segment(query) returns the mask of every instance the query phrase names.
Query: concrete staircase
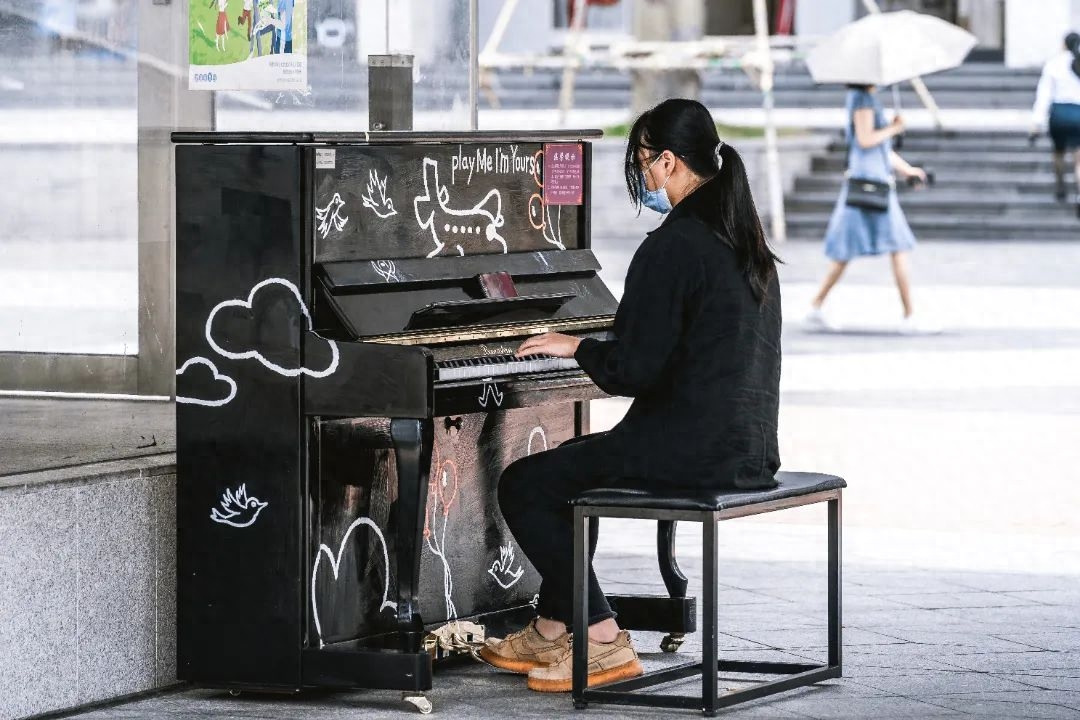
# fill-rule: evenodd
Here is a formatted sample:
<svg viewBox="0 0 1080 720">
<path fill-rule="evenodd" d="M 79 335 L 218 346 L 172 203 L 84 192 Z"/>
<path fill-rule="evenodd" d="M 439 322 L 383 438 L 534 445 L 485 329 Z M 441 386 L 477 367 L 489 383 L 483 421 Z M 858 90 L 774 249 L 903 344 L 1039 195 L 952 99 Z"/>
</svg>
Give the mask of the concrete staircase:
<svg viewBox="0 0 1080 720">
<path fill-rule="evenodd" d="M 984 131 L 937 133 L 930 131 L 909 131 L 900 152 L 910 162 L 935 171 L 936 185 L 916 193 L 901 184 L 901 203 L 917 237 L 921 240 L 1080 240 L 1080 223 L 1072 197 L 1075 187 L 1070 173 L 1067 177 L 1070 201 L 1061 204 L 1053 199 L 1054 180 L 1049 139 L 1043 138 L 1032 148 L 1024 132 Z M 786 203 L 789 238 L 820 241 L 841 186 L 846 160 L 846 145 L 839 137 L 824 152 L 813 159 L 810 172 L 797 178 Z"/>
<path fill-rule="evenodd" d="M 0 76 L 0 109 L 16 107 L 134 107 L 136 87 L 135 62 L 99 53 L 59 53 L 53 55 L 29 54 L 4 56 Z M 1013 70 L 996 63 L 972 63 L 927 78 L 927 83 L 942 108 L 1025 109 L 1032 105 L 1039 72 L 1032 70 Z M 312 93 L 301 105 L 278 99 L 278 93 L 260 93 L 283 110 L 337 110 L 367 107 L 367 72 L 350 58 L 327 54 L 310 56 L 308 70 Z M 513 109 L 557 108 L 562 73 L 551 71 L 500 70 L 494 74 L 494 94 L 501 108 Z M 846 90 L 839 85 L 816 86 L 801 63 L 779 67 L 776 82 L 776 106 L 782 108 L 843 108 Z M 626 108 L 630 103 L 631 79 L 628 73 L 611 69 L 582 70 L 575 80 L 574 106 L 578 108 Z M 735 68 L 711 68 L 703 71 L 701 100 L 711 108 L 760 108 L 762 96 L 743 71 Z M 415 89 L 416 109 L 445 106 L 448 97 L 467 94 L 467 76 L 451 68 L 428 67 Z M 908 86 L 902 93 L 903 106 L 910 109 L 921 105 Z M 219 100 L 224 108 L 241 106 L 234 96 L 224 92 Z M 491 96 L 485 91 L 480 97 L 482 107 L 492 107 Z"/>
</svg>

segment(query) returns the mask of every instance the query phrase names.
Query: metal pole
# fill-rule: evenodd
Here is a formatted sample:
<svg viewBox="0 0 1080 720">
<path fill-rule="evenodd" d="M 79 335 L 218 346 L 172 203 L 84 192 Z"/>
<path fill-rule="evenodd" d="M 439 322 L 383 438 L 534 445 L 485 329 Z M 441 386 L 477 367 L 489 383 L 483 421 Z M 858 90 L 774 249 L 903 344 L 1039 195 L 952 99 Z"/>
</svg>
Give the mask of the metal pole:
<svg viewBox="0 0 1080 720">
<path fill-rule="evenodd" d="M 933 121 L 937 129 L 944 129 L 940 109 L 921 78 L 917 77 L 910 80 L 913 87 L 921 101 L 930 113 Z M 864 6 L 870 14 L 881 14 L 881 10 L 876 0 L 862 0 Z"/>
<path fill-rule="evenodd" d="M 773 81 L 774 69 L 769 41 L 766 0 L 753 0 L 754 20 L 758 54 L 762 58 L 761 79 L 761 87 L 763 95 L 764 128 L 766 151 L 766 165 L 768 180 L 772 234 L 773 243 L 782 243 L 786 241 L 786 223 L 783 193 L 778 150 L 778 141 L 774 118 L 774 104 Z"/>
<path fill-rule="evenodd" d="M 479 63 L 479 40 L 478 35 L 479 31 L 478 0 L 469 0 L 469 86 L 468 90 L 469 122 L 469 130 L 478 130 Z"/>
<path fill-rule="evenodd" d="M 579 61 L 581 30 L 585 23 L 586 5 L 585 0 L 574 0 L 574 19 L 568 31 L 564 48 L 564 59 L 566 63 L 563 73 L 560 91 L 559 108 L 559 117 L 560 125 L 566 126 L 568 113 L 573 98 L 576 68 Z"/>
</svg>

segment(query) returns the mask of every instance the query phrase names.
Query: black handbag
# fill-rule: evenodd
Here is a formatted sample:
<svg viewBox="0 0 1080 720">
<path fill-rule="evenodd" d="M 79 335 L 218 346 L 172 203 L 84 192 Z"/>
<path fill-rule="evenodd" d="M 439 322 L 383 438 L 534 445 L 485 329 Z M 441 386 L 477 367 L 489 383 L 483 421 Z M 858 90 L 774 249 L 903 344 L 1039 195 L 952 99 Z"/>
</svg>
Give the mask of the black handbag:
<svg viewBox="0 0 1080 720">
<path fill-rule="evenodd" d="M 890 183 L 872 179 L 855 177 L 849 177 L 847 181 L 847 192 L 846 205 L 868 211 L 882 212 L 887 211 L 889 206 L 889 196 L 891 189 Z"/>
</svg>

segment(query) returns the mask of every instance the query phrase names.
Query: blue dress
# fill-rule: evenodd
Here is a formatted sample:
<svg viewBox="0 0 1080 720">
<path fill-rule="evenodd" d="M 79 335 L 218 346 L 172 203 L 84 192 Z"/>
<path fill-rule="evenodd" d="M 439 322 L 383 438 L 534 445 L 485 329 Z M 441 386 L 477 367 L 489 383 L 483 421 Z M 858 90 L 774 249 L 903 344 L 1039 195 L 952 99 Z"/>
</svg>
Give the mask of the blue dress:
<svg viewBox="0 0 1080 720">
<path fill-rule="evenodd" d="M 824 244 L 826 255 L 832 260 L 844 262 L 860 256 L 874 255 L 912 250 L 916 244 L 914 235 L 900 206 L 895 186 L 890 190 L 888 210 L 883 212 L 870 211 L 847 206 L 847 186 L 845 182 L 827 227 Z M 854 139 L 853 119 L 855 111 L 864 108 L 873 108 L 875 130 L 886 126 L 883 108 L 876 95 L 862 90 L 853 90 L 848 93 L 847 104 L 848 125 L 845 133 L 849 148 L 847 169 L 849 177 L 861 177 L 893 183 L 893 175 L 889 159 L 892 147 L 889 139 L 874 147 L 862 149 Z"/>
</svg>

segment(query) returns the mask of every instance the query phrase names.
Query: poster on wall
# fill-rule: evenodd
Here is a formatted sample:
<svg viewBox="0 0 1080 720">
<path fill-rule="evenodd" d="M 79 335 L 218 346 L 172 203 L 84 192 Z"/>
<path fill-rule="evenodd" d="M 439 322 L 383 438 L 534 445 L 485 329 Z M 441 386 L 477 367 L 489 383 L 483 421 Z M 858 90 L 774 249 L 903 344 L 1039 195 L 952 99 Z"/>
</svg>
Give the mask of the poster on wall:
<svg viewBox="0 0 1080 720">
<path fill-rule="evenodd" d="M 189 0 L 189 90 L 307 90 L 307 0 Z"/>
</svg>

